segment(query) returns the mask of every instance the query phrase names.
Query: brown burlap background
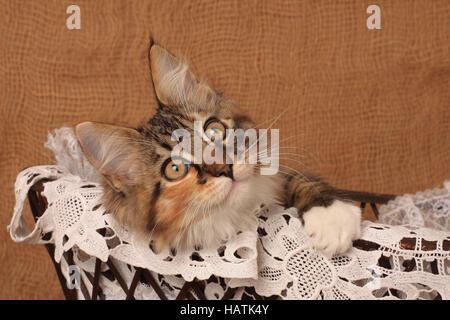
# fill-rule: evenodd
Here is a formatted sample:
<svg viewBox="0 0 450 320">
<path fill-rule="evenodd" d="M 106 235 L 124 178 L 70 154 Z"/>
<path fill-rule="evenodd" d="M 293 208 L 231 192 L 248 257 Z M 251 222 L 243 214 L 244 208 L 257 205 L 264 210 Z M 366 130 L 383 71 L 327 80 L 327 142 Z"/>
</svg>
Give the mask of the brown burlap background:
<svg viewBox="0 0 450 320">
<path fill-rule="evenodd" d="M 291 166 L 301 169 L 305 166 L 321 174 L 337 186 L 368 191 L 400 194 L 437 186 L 450 177 L 450 0 L 418 1 L 240 1 L 73 1 L 1 1 L 0 6 L 0 198 L 0 298 L 12 299 L 27 298 L 63 298 L 56 276 L 44 247 L 12 243 L 6 231 L 14 205 L 13 185 L 18 172 L 28 166 L 53 163 L 50 152 L 42 147 L 50 129 L 89 120 L 135 125 L 152 115 L 156 106 L 150 80 L 147 55 L 150 36 L 176 54 L 186 57 L 197 75 L 240 102 L 259 123 L 272 118 L 289 108 L 277 124 L 283 145 L 300 147 L 289 151 L 302 154 L 304 166 L 291 161 Z M 67 6 L 74 3 L 81 7 L 81 30 L 67 30 L 65 23 Z M 382 30 L 368 30 L 366 8 L 376 2 L 382 9 Z"/>
</svg>

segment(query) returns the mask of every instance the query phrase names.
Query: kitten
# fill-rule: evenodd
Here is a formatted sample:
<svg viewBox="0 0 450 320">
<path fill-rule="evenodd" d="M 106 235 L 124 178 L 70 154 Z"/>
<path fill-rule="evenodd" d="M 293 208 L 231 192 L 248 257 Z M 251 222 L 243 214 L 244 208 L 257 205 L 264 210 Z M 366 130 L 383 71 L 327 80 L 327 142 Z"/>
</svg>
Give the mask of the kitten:
<svg viewBox="0 0 450 320">
<path fill-rule="evenodd" d="M 328 256 L 346 251 L 359 236 L 361 219 L 360 209 L 343 200 L 339 191 L 314 176 L 303 174 L 287 176 L 280 173 L 273 175 L 261 175 L 259 164 L 239 164 L 234 161 L 232 165 L 222 165 L 192 164 L 186 159 L 180 162 L 171 159 L 171 151 L 177 142 L 171 140 L 172 132 L 180 127 L 193 132 L 193 121 L 202 121 L 205 133 L 212 128 L 217 132 L 225 132 L 226 128 L 246 130 L 253 127 L 253 122 L 240 110 L 236 104 L 202 82 L 198 81 L 185 64 L 181 62 L 160 46 L 152 45 L 150 52 L 150 65 L 155 90 L 159 105 L 157 112 L 147 123 L 136 129 L 89 122 L 80 123 L 76 128 L 77 137 L 88 159 L 104 177 L 104 206 L 121 222 L 143 235 L 150 234 L 157 251 L 166 247 L 179 248 L 214 245 L 235 235 L 237 231 L 249 229 L 257 223 L 253 210 L 262 203 L 269 205 L 275 203 L 297 208 L 307 233 L 312 237 L 313 244 Z"/>
</svg>

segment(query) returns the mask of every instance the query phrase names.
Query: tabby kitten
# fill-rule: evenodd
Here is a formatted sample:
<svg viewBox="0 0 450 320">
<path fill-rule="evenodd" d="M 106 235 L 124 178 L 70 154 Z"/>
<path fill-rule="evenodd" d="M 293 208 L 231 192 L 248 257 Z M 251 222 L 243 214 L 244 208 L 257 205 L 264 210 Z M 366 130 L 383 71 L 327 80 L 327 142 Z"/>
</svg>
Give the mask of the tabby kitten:
<svg viewBox="0 0 450 320">
<path fill-rule="evenodd" d="M 197 80 L 185 64 L 181 62 L 160 46 L 152 45 L 150 52 L 150 65 L 155 91 L 160 105 L 153 118 L 137 129 L 87 122 L 77 125 L 76 134 L 86 156 L 104 177 L 102 184 L 104 188 L 103 203 L 107 210 L 115 215 L 118 220 L 143 235 L 150 235 L 155 249 L 212 246 L 235 235 L 237 231 L 251 229 L 257 222 L 253 211 L 261 202 L 269 205 L 275 203 L 297 208 L 304 224 L 305 230 L 312 238 L 313 244 L 328 256 L 346 251 L 359 236 L 361 215 L 360 209 L 340 199 L 339 192 L 326 183 L 315 177 L 303 174 L 286 176 L 281 173 L 274 175 L 261 175 L 259 164 L 239 164 L 234 161 L 232 165 L 206 164 L 192 164 L 189 159 L 179 161 L 171 160 L 171 151 L 178 142 L 171 139 L 173 131 L 182 127 L 192 133 L 194 121 L 202 121 L 205 135 L 211 130 L 224 133 L 227 128 L 247 130 L 255 125 L 235 104 L 204 83 Z"/>
</svg>

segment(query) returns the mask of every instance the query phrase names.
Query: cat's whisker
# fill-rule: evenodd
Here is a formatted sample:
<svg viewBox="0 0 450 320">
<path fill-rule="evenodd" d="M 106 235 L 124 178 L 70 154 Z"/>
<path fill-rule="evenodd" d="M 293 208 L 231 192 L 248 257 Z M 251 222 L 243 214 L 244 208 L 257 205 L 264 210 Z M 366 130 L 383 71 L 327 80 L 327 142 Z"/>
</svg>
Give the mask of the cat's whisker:
<svg viewBox="0 0 450 320">
<path fill-rule="evenodd" d="M 285 175 L 295 177 L 296 175 L 280 169 L 277 171 Z"/>
<path fill-rule="evenodd" d="M 306 158 L 307 157 L 308 157 L 312 160 L 318 163 L 320 163 L 316 155 L 307 149 L 306 148 L 295 146 L 297 147 L 291 146 L 279 146 L 279 144 L 283 141 L 280 141 L 277 147 L 277 145 L 271 148 L 286 149 L 297 149 L 301 151 L 303 155 L 302 156 Z M 289 139 L 294 137 L 296 136 L 291 136 L 293 137 L 286 138 Z M 268 150 L 268 148 L 265 149 Z M 264 152 L 264 150 L 261 151 Z"/>
<path fill-rule="evenodd" d="M 187 212 L 192 204 L 192 203 L 196 202 L 193 200 L 195 200 L 201 195 L 196 195 L 196 196 L 189 204 L 187 208 L 183 211 L 178 212 L 175 216 L 177 216 L 179 215 Z M 159 224 L 159 220 L 152 229 L 150 236 L 150 242 L 152 239 L 154 231 L 158 225 Z M 180 239 L 181 241 L 181 237 L 178 237 L 178 240 L 176 245 L 175 246 L 177 249 Z M 182 227 L 184 223 L 184 221 L 183 221 L 182 225 L 180 225 L 179 231 L 180 231 Z M 185 218 L 187 216 L 184 216 L 183 219 L 184 220 Z M 179 232 L 177 233 L 179 234 Z"/>
<path fill-rule="evenodd" d="M 294 160 L 298 161 L 303 164 L 304 163 L 299 160 L 301 159 L 305 159 L 306 157 L 302 155 L 299 155 L 295 153 L 284 152 L 278 153 L 280 152 L 276 152 L 276 153 L 269 155 L 265 153 L 259 154 L 258 155 L 258 160 L 270 160 L 274 157 L 276 157 L 280 160 L 286 159 L 287 160 Z"/>
<path fill-rule="evenodd" d="M 189 228 L 189 227 L 191 224 L 197 217 L 199 213 L 200 209 L 204 209 L 204 205 L 202 204 L 198 204 L 195 211 L 191 214 L 191 218 L 186 225 L 184 230 L 183 233 L 183 235 L 186 231 L 190 233 L 192 232 L 192 228 Z"/>
<path fill-rule="evenodd" d="M 309 177 L 295 169 L 292 168 L 292 167 L 284 165 L 279 165 L 281 166 L 288 169 L 293 171 L 302 178 L 308 182 L 311 182 L 311 179 Z M 319 191 L 314 183 L 313 185 L 313 189 L 318 193 L 320 193 L 320 189 Z M 298 177 L 297 178 L 298 180 Z"/>
<path fill-rule="evenodd" d="M 195 200 L 201 195 L 196 195 L 196 196 L 189 204 L 187 208 L 183 211 L 178 212 L 175 216 L 177 216 L 181 214 L 186 213 L 189 208 L 190 208 L 191 204 L 195 202 Z M 151 241 L 153 233 L 155 229 L 159 223 L 159 220 L 152 229 L 150 236 L 150 241 Z M 180 231 L 184 223 L 184 221 L 180 226 L 179 231 Z M 177 242 L 178 243 L 174 246 L 177 248 L 179 243 Z M 184 215 L 183 220 L 185 219 L 186 215 L 185 217 Z M 179 240 L 181 238 L 180 236 Z"/>
<path fill-rule="evenodd" d="M 293 158 L 283 157 L 284 158 L 279 158 L 280 161 L 292 161 L 300 165 L 305 168 L 309 167 L 308 166 L 302 162 L 297 159 Z M 262 159 L 260 160 L 265 160 L 269 161 L 272 159 L 268 158 L 265 158 L 267 159 Z M 281 165 L 280 163 L 279 165 Z"/>
<path fill-rule="evenodd" d="M 153 238 L 153 233 L 159 223 L 160 222 L 157 222 L 154 227 L 153 227 L 149 237 L 149 241 L 151 244 L 151 242 Z"/>
<path fill-rule="evenodd" d="M 287 137 L 279 141 L 279 143 L 282 143 L 291 140 L 289 139 L 297 138 L 303 136 L 305 136 L 306 133 L 304 132 L 300 132 L 300 133 L 293 135 Z"/>
<path fill-rule="evenodd" d="M 206 207 L 205 210 L 204 209 L 202 213 L 203 217 L 202 219 L 203 229 L 206 233 L 208 229 L 208 223 L 210 223 L 212 218 L 211 210 L 212 208 L 212 200 L 210 199 L 209 198 L 205 206 Z"/>
<path fill-rule="evenodd" d="M 277 152 L 276 149 L 273 153 L 275 154 L 273 155 L 280 155 L 278 156 L 285 155 L 290 155 L 302 158 L 306 158 L 306 156 L 304 155 L 299 154 L 295 153 L 285 152 Z M 272 155 L 272 150 L 262 150 L 261 152 L 257 153 L 258 158 L 270 158 L 270 155 Z M 270 151 L 269 156 L 267 151 Z"/>
<path fill-rule="evenodd" d="M 305 159 L 306 157 L 302 155 L 300 155 L 293 153 L 285 153 L 281 152 L 283 153 L 264 154 L 262 154 L 258 155 L 258 159 L 266 159 L 264 160 L 270 159 L 276 156 L 279 159 L 291 157 L 293 157 L 297 159 Z"/>
<path fill-rule="evenodd" d="M 245 154 L 247 153 L 249 149 L 250 149 L 256 144 L 260 142 L 260 140 L 263 136 L 267 136 L 267 133 L 272 127 L 279 119 L 280 117 L 286 113 L 289 108 L 289 107 L 284 110 L 277 116 L 275 118 L 266 129 L 266 131 L 262 134 L 264 135 L 259 135 L 256 141 L 245 150 Z"/>
<path fill-rule="evenodd" d="M 178 232 L 178 237 L 176 245 L 177 248 L 179 244 L 179 243 L 183 237 L 190 223 L 195 219 L 196 213 L 199 209 L 201 205 L 195 202 L 202 196 L 201 194 L 197 194 L 194 198 L 190 200 L 187 208 L 183 211 L 185 215 L 184 214 L 183 219 Z M 188 222 L 185 226 L 185 220 L 187 216 L 189 216 L 188 221 Z M 196 206 L 195 210 L 191 213 L 191 209 L 192 209 L 195 204 Z M 181 235 L 179 234 L 181 231 Z"/>
<path fill-rule="evenodd" d="M 185 233 L 187 228 L 185 228 L 184 222 L 187 216 L 191 215 L 191 210 L 185 210 L 184 212 L 183 210 L 184 217 L 183 215 L 183 220 L 179 227 L 177 234 L 177 240 L 175 246 L 177 249 L 178 247 L 180 242 L 183 238 L 184 234 Z"/>
<path fill-rule="evenodd" d="M 310 181 L 310 179 L 305 175 L 299 171 L 289 166 L 281 164 L 279 164 L 279 167 L 285 168 L 295 172 L 297 174 L 303 178 L 308 181 Z M 260 167 L 265 165 L 261 164 L 257 164 L 258 168 L 262 168 Z M 280 169 L 277 171 L 282 172 L 287 172 Z"/>
<path fill-rule="evenodd" d="M 255 128 L 259 129 L 263 129 L 265 128 L 260 128 L 260 126 L 270 121 L 277 120 L 277 118 L 279 119 L 283 114 L 284 113 L 288 110 L 286 108 L 285 110 L 280 113 L 280 114 L 266 120 L 260 123 L 253 126 Z"/>
</svg>

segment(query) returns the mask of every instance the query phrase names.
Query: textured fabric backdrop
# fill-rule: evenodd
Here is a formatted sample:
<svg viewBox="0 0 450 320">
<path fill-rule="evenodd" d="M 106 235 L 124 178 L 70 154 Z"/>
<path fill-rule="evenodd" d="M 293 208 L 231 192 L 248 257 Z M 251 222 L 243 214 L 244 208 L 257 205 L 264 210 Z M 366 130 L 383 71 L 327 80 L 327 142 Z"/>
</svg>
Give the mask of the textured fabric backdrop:
<svg viewBox="0 0 450 320">
<path fill-rule="evenodd" d="M 301 163 L 290 161 L 289 166 L 299 169 L 307 168 L 322 175 L 337 186 L 368 191 L 400 194 L 437 186 L 450 176 L 450 1 L 259 1 L 92 1 L 6 1 L 0 0 L 0 142 L 0 298 L 63 298 L 53 267 L 44 247 L 13 244 L 6 231 L 14 204 L 13 186 L 17 172 L 30 165 L 53 163 L 51 153 L 42 147 L 49 130 L 87 120 L 130 125 L 136 125 L 150 117 L 155 109 L 147 56 L 150 36 L 174 53 L 187 58 L 196 74 L 239 102 L 260 123 L 288 110 L 273 128 L 279 128 L 282 145 L 298 147 L 289 151 L 302 154 Z M 366 9 L 371 3 L 381 6 L 382 30 L 368 30 Z M 75 3 L 81 7 L 81 30 L 68 30 L 66 8 Z"/>
</svg>

